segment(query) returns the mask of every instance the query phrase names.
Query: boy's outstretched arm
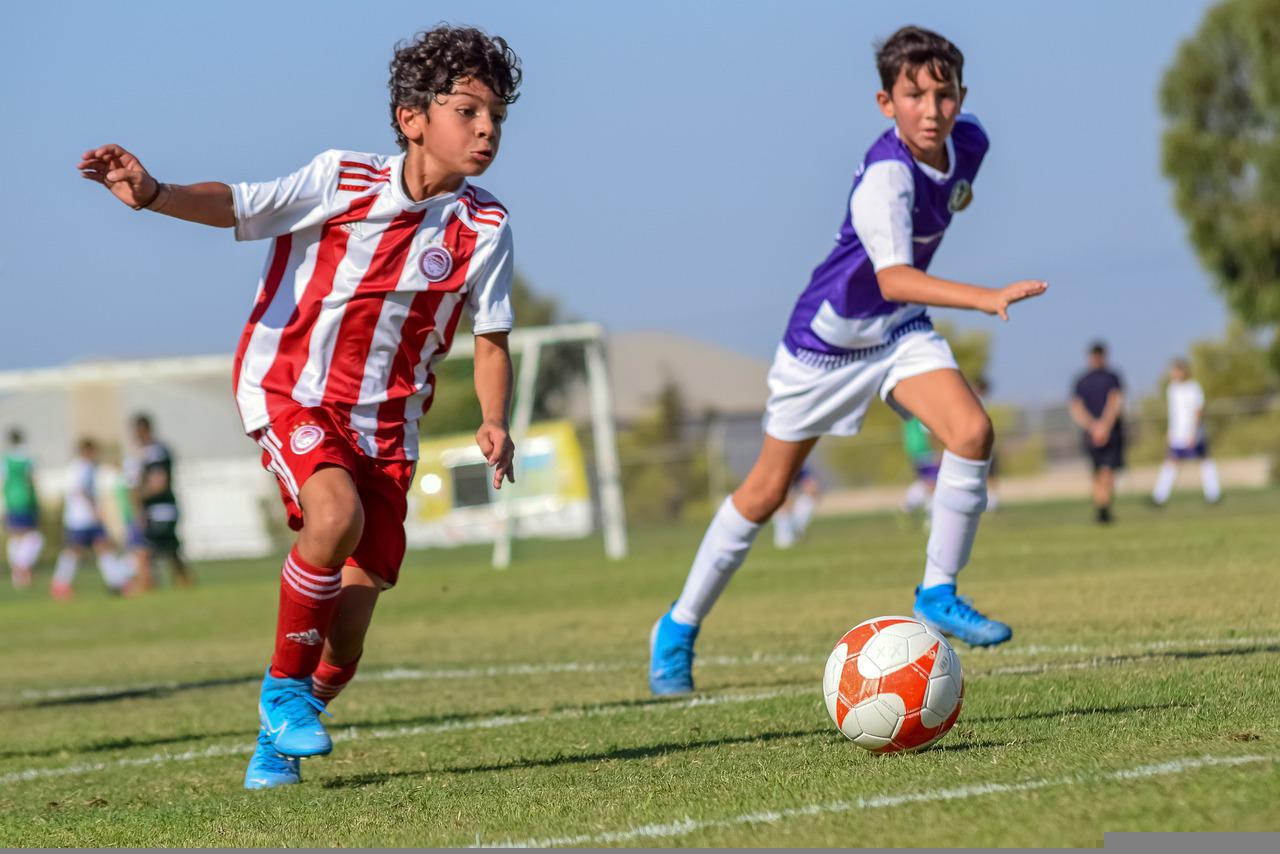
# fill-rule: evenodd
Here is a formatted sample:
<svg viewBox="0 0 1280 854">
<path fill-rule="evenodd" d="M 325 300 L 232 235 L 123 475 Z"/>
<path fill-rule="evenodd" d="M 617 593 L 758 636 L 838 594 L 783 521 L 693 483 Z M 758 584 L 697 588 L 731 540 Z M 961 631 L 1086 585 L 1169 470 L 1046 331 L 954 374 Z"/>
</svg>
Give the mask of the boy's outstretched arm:
<svg viewBox="0 0 1280 854">
<path fill-rule="evenodd" d="M 493 487 L 500 490 L 504 479 L 515 483 L 513 463 L 514 445 L 509 435 L 509 417 L 512 383 L 512 365 L 508 348 L 508 332 L 475 335 L 474 372 L 474 383 L 482 414 L 482 424 L 476 434 L 476 440 L 489 465 L 494 467 Z"/>
<path fill-rule="evenodd" d="M 932 276 L 910 265 L 902 264 L 882 268 L 877 274 L 878 285 L 885 299 L 896 302 L 978 310 L 1008 320 L 1007 309 L 1011 304 L 1043 294 L 1049 285 L 1039 280 L 1022 280 L 1000 288 L 989 288 L 954 282 Z"/>
<path fill-rule="evenodd" d="M 220 181 L 186 185 L 159 183 L 134 155 L 118 145 L 111 144 L 84 152 L 78 168 L 82 177 L 104 185 L 121 201 L 135 210 L 146 209 L 181 219 L 217 227 L 232 227 L 236 224 L 231 188 Z"/>
</svg>

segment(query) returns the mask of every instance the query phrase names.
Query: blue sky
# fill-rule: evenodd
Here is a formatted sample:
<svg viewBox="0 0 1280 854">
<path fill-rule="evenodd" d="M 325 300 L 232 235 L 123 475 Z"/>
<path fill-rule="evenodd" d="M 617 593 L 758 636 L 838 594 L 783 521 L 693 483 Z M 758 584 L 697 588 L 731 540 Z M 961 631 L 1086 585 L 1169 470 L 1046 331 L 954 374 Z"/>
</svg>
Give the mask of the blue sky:
<svg viewBox="0 0 1280 854">
<path fill-rule="evenodd" d="M 1016 309 L 1011 323 L 960 312 L 957 323 L 995 332 L 992 372 L 997 400 L 1060 401 L 1091 337 L 1110 340 L 1116 364 L 1139 392 L 1152 389 L 1167 358 L 1225 327 L 1226 312 L 1189 248 L 1159 168 L 1158 83 L 1180 40 L 1195 30 L 1206 2 L 954 3 L 776 2 L 414 3 L 23 4 L 10 10 L 0 40 L 6 200 L 0 237 L 0 278 L 5 294 L 0 369 L 59 364 L 84 358 L 230 352 L 247 315 L 265 246 L 235 243 L 228 233 L 128 210 L 73 170 L 80 151 L 110 141 L 127 146 L 163 181 L 266 179 L 292 170 L 324 148 L 393 151 L 384 92 L 392 43 L 440 20 L 475 24 L 507 37 L 525 61 L 526 83 L 509 119 L 499 160 L 479 182 L 512 210 L 519 266 L 539 290 L 556 296 L 572 316 L 600 321 L 613 330 L 668 329 L 764 358 L 770 357 L 794 299 L 832 243 L 854 170 L 867 146 L 887 125 L 876 109 L 872 42 L 908 22 L 939 29 L 965 50 L 969 102 L 994 139 L 969 208 L 956 218 L 931 269 L 937 274 L 988 285 L 1034 276 L 1052 283 L 1046 297 Z"/>
</svg>

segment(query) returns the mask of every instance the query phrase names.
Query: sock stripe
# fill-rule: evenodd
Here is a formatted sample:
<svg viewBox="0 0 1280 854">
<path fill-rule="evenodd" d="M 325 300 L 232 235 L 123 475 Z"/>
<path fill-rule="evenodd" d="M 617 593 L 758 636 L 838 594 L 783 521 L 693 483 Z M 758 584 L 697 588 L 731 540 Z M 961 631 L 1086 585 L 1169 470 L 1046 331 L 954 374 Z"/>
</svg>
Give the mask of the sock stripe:
<svg viewBox="0 0 1280 854">
<path fill-rule="evenodd" d="M 296 576 L 290 566 L 286 564 L 282 572 L 282 576 L 285 582 L 296 591 L 306 597 L 321 600 L 331 599 L 339 595 L 341 591 L 341 584 L 340 577 L 335 576 L 335 581 L 330 585 L 320 586 L 312 584 Z"/>
<path fill-rule="evenodd" d="M 329 586 L 340 583 L 341 569 L 335 569 L 328 573 L 314 573 L 303 568 L 291 553 L 286 559 L 285 565 L 303 579 L 322 586 Z"/>
</svg>

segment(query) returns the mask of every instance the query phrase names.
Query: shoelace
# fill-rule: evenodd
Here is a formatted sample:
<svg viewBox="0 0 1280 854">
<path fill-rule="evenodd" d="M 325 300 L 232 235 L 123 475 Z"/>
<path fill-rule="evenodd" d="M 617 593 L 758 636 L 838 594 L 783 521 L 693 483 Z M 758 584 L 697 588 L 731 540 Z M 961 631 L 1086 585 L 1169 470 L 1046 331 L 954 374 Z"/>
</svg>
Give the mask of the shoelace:
<svg viewBox="0 0 1280 854">
<path fill-rule="evenodd" d="M 682 676 L 691 672 L 692 659 L 697 655 L 692 649 L 693 644 L 691 639 L 687 639 L 669 648 L 662 661 L 664 672 L 669 676 Z"/>
<path fill-rule="evenodd" d="M 308 693 L 300 691 L 283 696 L 277 701 L 276 705 L 282 705 L 287 718 L 291 721 L 295 721 L 309 719 L 312 715 L 312 710 L 332 718 L 332 714 L 328 712 L 324 703 Z"/>
<path fill-rule="evenodd" d="M 966 622 L 987 623 L 991 621 L 989 619 L 972 607 L 972 601 L 969 597 L 963 596 L 956 596 L 953 603 L 947 607 L 947 611 L 958 618 Z"/>
</svg>

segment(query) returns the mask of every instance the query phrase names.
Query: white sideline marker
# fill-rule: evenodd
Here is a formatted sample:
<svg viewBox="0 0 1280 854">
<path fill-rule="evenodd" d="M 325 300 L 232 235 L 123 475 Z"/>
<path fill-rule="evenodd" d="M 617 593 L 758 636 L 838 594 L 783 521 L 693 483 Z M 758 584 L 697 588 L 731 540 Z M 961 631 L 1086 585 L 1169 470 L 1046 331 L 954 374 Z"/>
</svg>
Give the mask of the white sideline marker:
<svg viewBox="0 0 1280 854">
<path fill-rule="evenodd" d="M 644 668 L 645 662 L 615 660 L 516 664 L 426 669 L 399 667 L 361 672 L 361 682 L 377 681 L 458 680 L 563 673 L 612 672 Z M 1187 639 L 1145 642 L 1119 647 L 1091 647 L 1079 644 L 984 648 L 964 650 L 966 656 L 1069 654 L 1073 653 L 1122 654 L 1187 648 L 1232 647 L 1280 643 L 1280 636 Z M 22 691 L 18 698 L 27 701 L 57 700 L 80 698 L 89 699 L 110 694 L 183 689 L 183 682 L 167 681 L 117 686 L 90 686 Z M 757 652 L 746 656 L 703 656 L 698 658 L 698 666 L 730 667 L 757 664 L 806 664 L 821 665 L 823 658 L 804 655 L 772 655 Z M 1039 672 L 1043 665 L 1012 665 L 1008 670 L 990 671 L 992 675 Z"/>
<path fill-rule="evenodd" d="M 645 705 L 617 704 L 583 707 L 526 715 L 498 715 L 493 717 L 411 727 L 361 730 L 353 727 L 332 732 L 334 742 L 365 739 L 382 739 L 470 730 L 500 728 L 528 723 L 619 714 L 631 711 L 646 713 L 729 703 L 750 702 L 788 696 L 800 696 L 816 692 L 806 688 L 796 687 L 752 694 L 700 696 L 681 701 Z M 85 763 L 55 768 L 32 768 L 0 775 L 0 785 L 45 778 L 65 776 L 123 767 L 144 766 L 252 753 L 252 744 L 220 744 L 174 754 L 159 753 L 143 757 L 126 757 L 106 762 Z M 970 678 L 1093 669 L 1128 663 L 1104 658 L 1094 658 L 1084 661 L 1018 665 L 971 672 Z M 1280 641 L 1280 638 L 1228 638 L 1218 642 L 1224 646 L 1247 645 Z M 742 663 L 766 661 L 765 656 L 739 659 Z M 1128 648 L 1132 651 L 1144 651 L 1149 644 Z M 1207 641 L 1190 645 L 1208 646 Z M 1165 648 L 1165 642 L 1157 642 L 1160 648 Z"/>
<path fill-rule="evenodd" d="M 774 823 L 793 818 L 840 814 L 865 810 L 890 808 L 913 803 L 931 803 L 999 794 L 1013 794 L 1048 788 L 1141 779 L 1177 774 L 1208 767 L 1228 767 L 1276 761 L 1276 756 L 1248 755 L 1219 757 L 1211 756 L 1193 757 L 1108 772 L 1076 775 L 1053 779 L 1035 779 L 1012 783 L 993 783 L 971 786 L 930 790 L 893 796 L 882 796 L 747 813 L 727 818 L 700 820 L 686 817 L 670 823 L 642 825 L 609 832 L 478 844 L 473 847 L 545 848 L 616 844 L 645 839 L 660 839 L 686 835 L 699 830 Z"/>
<path fill-rule="evenodd" d="M 752 694 L 699 696 L 680 701 L 653 703 L 641 706 L 624 703 L 564 709 L 550 712 L 520 715 L 498 715 L 492 717 L 406 727 L 361 729 L 354 727 L 334 730 L 331 735 L 333 742 L 376 740 L 463 731 L 502 728 L 529 723 L 619 715 L 631 712 L 650 713 L 660 711 L 759 701 L 811 692 L 792 689 L 780 689 Z M 236 755 L 249 755 L 255 748 L 247 732 L 245 739 L 237 744 L 223 744 L 176 753 L 158 753 L 142 757 L 127 757 L 104 762 L 83 763 L 64 767 L 27 769 L 0 775 L 0 785 L 47 778 L 73 775 L 117 768 L 157 765 Z"/>
</svg>

